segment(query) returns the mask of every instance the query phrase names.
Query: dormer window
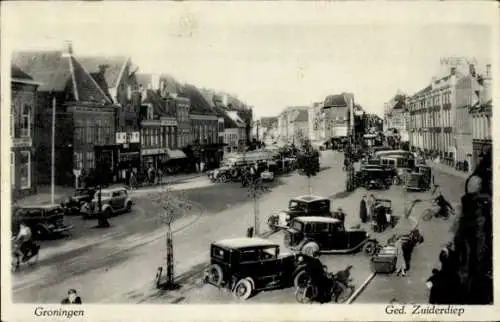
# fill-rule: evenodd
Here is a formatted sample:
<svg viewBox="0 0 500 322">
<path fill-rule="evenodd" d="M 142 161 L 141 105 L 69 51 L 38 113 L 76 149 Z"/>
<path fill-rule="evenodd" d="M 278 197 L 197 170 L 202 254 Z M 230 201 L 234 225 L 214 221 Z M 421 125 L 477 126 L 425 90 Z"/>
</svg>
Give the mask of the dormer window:
<svg viewBox="0 0 500 322">
<path fill-rule="evenodd" d="M 148 120 L 152 120 L 154 116 L 153 110 L 153 106 L 149 105 L 147 108 L 147 118 Z"/>
</svg>

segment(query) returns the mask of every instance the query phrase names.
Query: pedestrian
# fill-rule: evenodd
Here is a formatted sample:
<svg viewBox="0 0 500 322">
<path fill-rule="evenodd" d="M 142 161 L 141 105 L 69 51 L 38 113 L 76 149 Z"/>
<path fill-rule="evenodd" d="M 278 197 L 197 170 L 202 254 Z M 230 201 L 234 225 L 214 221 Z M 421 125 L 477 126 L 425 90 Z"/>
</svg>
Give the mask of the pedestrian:
<svg viewBox="0 0 500 322">
<path fill-rule="evenodd" d="M 135 190 L 137 186 L 137 179 L 136 174 L 133 170 L 129 175 L 129 183 L 131 190 Z"/>
<path fill-rule="evenodd" d="M 359 211 L 360 219 L 362 223 L 366 223 L 368 219 L 367 199 L 367 198 L 366 194 L 365 196 L 364 194 L 360 202 L 360 209 Z"/>
<path fill-rule="evenodd" d="M 335 218 L 340 220 L 345 231 L 345 213 L 344 213 L 342 208 L 340 207 L 338 207 L 336 212 L 335 213 Z"/>
<path fill-rule="evenodd" d="M 367 200 L 367 216 L 368 220 L 374 220 L 374 209 L 376 204 L 376 200 L 373 194 L 370 194 Z"/>
<path fill-rule="evenodd" d="M 68 292 L 68 296 L 61 301 L 61 304 L 82 304 L 82 300 L 80 296 L 78 296 L 77 291 L 74 289 L 70 289 Z"/>
<path fill-rule="evenodd" d="M 397 258 L 396 259 L 396 275 L 399 276 L 406 276 L 406 267 L 404 257 L 403 255 L 402 242 L 401 238 L 397 240 L 395 245 L 396 249 Z"/>
</svg>

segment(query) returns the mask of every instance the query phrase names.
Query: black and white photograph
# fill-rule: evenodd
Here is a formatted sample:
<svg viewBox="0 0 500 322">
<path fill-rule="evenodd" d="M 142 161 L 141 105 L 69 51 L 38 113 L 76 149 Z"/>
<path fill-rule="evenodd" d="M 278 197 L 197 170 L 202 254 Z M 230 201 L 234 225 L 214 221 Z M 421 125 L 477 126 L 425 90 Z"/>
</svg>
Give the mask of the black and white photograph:
<svg viewBox="0 0 500 322">
<path fill-rule="evenodd" d="M 44 320 L 82 317 L 87 320 L 114 320 L 112 312 L 91 313 L 93 304 L 122 305 L 140 320 L 151 308 L 163 310 L 154 318 L 176 320 L 170 310 L 187 320 L 262 320 L 265 312 L 271 320 L 318 320 L 328 316 L 345 319 L 414 320 L 476 318 L 480 308 L 494 313 L 493 190 L 493 114 L 498 57 L 498 7 L 480 1 L 463 5 L 429 2 L 423 7 L 415 3 L 259 2 L 72 2 L 18 2 L 2 3 L 2 249 L 2 302 L 10 305 L 5 321 L 15 320 L 16 305 L 29 305 L 22 316 Z M 218 305 L 210 314 L 202 304 Z M 379 305 L 361 310 L 360 304 Z M 134 317 L 121 311 L 123 320 Z"/>
</svg>

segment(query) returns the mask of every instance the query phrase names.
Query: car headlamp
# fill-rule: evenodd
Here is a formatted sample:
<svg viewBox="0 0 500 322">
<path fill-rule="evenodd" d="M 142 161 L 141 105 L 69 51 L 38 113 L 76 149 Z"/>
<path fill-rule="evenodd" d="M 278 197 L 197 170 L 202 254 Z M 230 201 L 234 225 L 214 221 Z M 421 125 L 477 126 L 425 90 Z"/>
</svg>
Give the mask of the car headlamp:
<svg viewBox="0 0 500 322">
<path fill-rule="evenodd" d="M 303 256 L 298 256 L 298 262 L 302 262 L 304 260 Z"/>
</svg>

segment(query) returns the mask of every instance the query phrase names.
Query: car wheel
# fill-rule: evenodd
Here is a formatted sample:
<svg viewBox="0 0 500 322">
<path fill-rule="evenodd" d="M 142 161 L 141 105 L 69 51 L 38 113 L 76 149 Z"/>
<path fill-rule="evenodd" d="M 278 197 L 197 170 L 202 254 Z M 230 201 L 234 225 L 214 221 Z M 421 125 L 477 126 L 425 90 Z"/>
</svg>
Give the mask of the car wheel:
<svg viewBox="0 0 500 322">
<path fill-rule="evenodd" d="M 132 202 L 130 201 L 128 201 L 126 207 L 126 212 L 131 212 L 132 204 Z"/>
<path fill-rule="evenodd" d="M 368 255 L 371 256 L 373 256 L 376 250 L 376 243 L 373 241 L 368 241 L 363 247 L 363 252 Z"/>
<path fill-rule="evenodd" d="M 316 296 L 315 292 L 313 287 L 309 285 L 302 287 L 296 289 L 295 296 L 298 303 L 305 304 L 311 303 Z"/>
<path fill-rule="evenodd" d="M 313 256 L 314 253 L 318 251 L 319 251 L 319 246 L 317 243 L 313 242 L 307 242 L 302 248 L 302 253 L 309 256 Z"/>
<path fill-rule="evenodd" d="M 237 298 L 241 300 L 245 300 L 249 298 L 251 295 L 253 291 L 252 283 L 251 282 L 248 278 L 244 278 L 244 279 L 239 280 L 236 284 L 233 290 L 233 295 Z"/>
<path fill-rule="evenodd" d="M 223 173 L 220 177 L 220 181 L 222 182 L 226 182 L 227 180 L 227 176 L 224 174 Z"/>
<path fill-rule="evenodd" d="M 305 286 L 310 278 L 306 272 L 305 270 L 301 270 L 295 275 L 294 280 L 294 287 L 297 288 L 305 287 Z"/>
<path fill-rule="evenodd" d="M 216 285 L 214 286 L 219 286 L 222 284 L 223 278 L 223 274 L 222 269 L 219 265 L 215 264 L 213 264 L 208 268 L 207 273 L 207 281 L 211 284 Z"/>
<path fill-rule="evenodd" d="M 346 286 L 341 283 L 337 283 L 337 287 L 336 291 L 332 294 L 332 300 L 333 302 L 341 304 L 346 302 L 354 292 L 354 287 L 350 286 Z"/>
</svg>

